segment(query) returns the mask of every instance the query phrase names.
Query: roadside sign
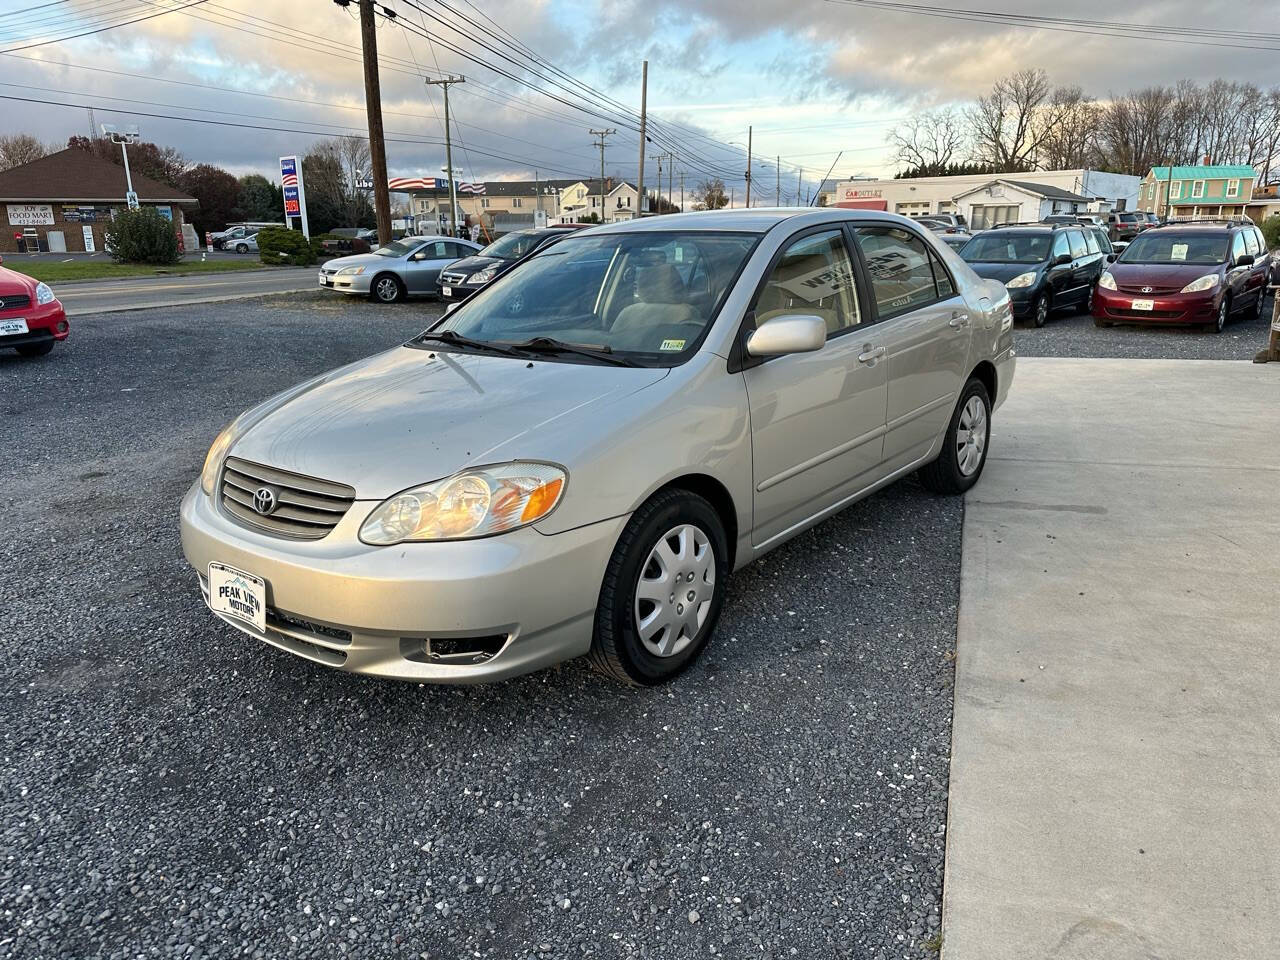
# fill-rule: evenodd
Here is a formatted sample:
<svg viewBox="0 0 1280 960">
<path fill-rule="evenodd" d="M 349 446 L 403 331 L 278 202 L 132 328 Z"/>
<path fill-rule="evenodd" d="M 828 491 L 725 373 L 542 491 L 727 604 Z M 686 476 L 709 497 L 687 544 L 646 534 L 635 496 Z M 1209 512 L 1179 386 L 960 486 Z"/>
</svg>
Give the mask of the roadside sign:
<svg viewBox="0 0 1280 960">
<path fill-rule="evenodd" d="M 126 202 L 129 209 L 136 210 L 139 208 L 139 201 L 137 193 L 131 190 L 126 193 Z"/>
<path fill-rule="evenodd" d="M 82 225 L 82 231 L 84 247 L 85 252 L 91 253 L 96 252 L 95 242 L 92 227 L 88 225 Z"/>
<path fill-rule="evenodd" d="M 305 188 L 300 160 L 295 154 L 294 156 L 279 157 L 286 224 L 291 227 L 290 218 L 296 217 L 300 218 L 303 233 L 309 240 L 309 230 L 305 198 Z"/>
</svg>

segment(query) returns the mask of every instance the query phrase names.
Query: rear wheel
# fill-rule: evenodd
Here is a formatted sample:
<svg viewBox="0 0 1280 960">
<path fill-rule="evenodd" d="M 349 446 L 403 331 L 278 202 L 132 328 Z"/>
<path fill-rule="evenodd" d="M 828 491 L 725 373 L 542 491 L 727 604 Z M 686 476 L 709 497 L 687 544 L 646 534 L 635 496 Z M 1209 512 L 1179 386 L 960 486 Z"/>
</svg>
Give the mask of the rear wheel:
<svg viewBox="0 0 1280 960">
<path fill-rule="evenodd" d="M 402 299 L 405 295 L 404 286 L 398 278 L 391 274 L 382 274 L 374 278 L 371 287 L 371 297 L 380 303 L 393 303 Z"/>
<path fill-rule="evenodd" d="M 714 630 L 722 607 L 725 581 L 728 575 L 728 545 L 722 521 L 706 499 L 684 490 L 666 490 L 655 495 L 633 514 L 619 539 L 605 572 L 598 604 L 589 663 L 598 671 L 633 686 L 648 686 L 664 682 L 678 675 L 695 659 Z"/>
<path fill-rule="evenodd" d="M 985 465 L 990 433 L 991 400 L 983 383 L 975 377 L 968 381 L 961 394 L 944 438 L 942 450 L 937 459 L 919 471 L 921 481 L 929 489 L 937 493 L 956 494 L 965 492 L 977 482 Z"/>
<path fill-rule="evenodd" d="M 1040 328 L 1044 326 L 1048 318 L 1051 309 L 1050 298 L 1047 293 L 1042 293 L 1036 301 L 1033 312 L 1033 322 L 1035 327 Z"/>
<path fill-rule="evenodd" d="M 43 342 L 21 345 L 16 347 L 17 352 L 22 356 L 27 357 L 35 357 L 47 355 L 54 347 L 55 341 L 51 339 Z"/>
</svg>

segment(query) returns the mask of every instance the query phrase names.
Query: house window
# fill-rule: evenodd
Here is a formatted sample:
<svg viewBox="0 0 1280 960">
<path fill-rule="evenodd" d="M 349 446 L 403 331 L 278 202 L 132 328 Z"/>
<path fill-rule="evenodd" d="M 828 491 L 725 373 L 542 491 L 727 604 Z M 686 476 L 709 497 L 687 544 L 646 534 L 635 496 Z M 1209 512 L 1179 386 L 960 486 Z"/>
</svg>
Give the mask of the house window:
<svg viewBox="0 0 1280 960">
<path fill-rule="evenodd" d="M 490 205 L 490 202 L 488 198 L 481 198 L 481 207 L 484 209 L 488 209 Z"/>
<path fill-rule="evenodd" d="M 1180 199 L 1182 195 L 1182 181 L 1172 181 L 1170 196 L 1173 199 Z"/>
<path fill-rule="evenodd" d="M 512 208 L 518 208 L 522 207 L 523 203 L 522 198 L 518 197 L 512 197 Z"/>
<path fill-rule="evenodd" d="M 1238 179 L 1228 180 L 1227 184 L 1226 197 L 1236 197 L 1239 195 L 1240 185 L 1240 180 Z"/>
<path fill-rule="evenodd" d="M 1195 198 L 1202 198 L 1205 194 L 1205 180 L 1197 180 L 1193 182 L 1192 197 Z"/>
</svg>

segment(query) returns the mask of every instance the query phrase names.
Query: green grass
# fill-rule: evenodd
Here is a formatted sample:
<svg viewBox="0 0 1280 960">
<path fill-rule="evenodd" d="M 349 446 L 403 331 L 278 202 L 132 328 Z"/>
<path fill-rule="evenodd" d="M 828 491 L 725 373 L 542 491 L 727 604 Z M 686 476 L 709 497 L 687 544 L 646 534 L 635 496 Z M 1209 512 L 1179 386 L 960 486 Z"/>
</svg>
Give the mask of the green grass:
<svg viewBox="0 0 1280 960">
<path fill-rule="evenodd" d="M 45 282 L 66 282 L 84 280 L 164 276 L 228 272 L 267 268 L 257 257 L 233 260 L 220 259 L 207 261 L 187 260 L 174 265 L 161 267 L 146 265 L 117 263 L 109 259 L 60 261 L 56 259 L 30 259 L 20 256 L 12 255 L 5 258 L 3 266 Z"/>
</svg>

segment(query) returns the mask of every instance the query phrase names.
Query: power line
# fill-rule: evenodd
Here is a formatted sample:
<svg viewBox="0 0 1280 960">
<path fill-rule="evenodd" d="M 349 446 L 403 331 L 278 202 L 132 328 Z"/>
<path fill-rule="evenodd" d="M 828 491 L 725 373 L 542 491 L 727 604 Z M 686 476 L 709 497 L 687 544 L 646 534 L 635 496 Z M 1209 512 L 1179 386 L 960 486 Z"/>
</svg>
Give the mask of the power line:
<svg viewBox="0 0 1280 960">
<path fill-rule="evenodd" d="M 191 7 L 207 2 L 207 0 L 190 0 L 184 7 L 163 10 L 143 16 L 134 18 L 69 35 L 37 41 L 0 50 L 0 53 L 5 54 L 98 34 L 124 26 L 147 21 L 174 12 L 184 12 Z"/>
</svg>

